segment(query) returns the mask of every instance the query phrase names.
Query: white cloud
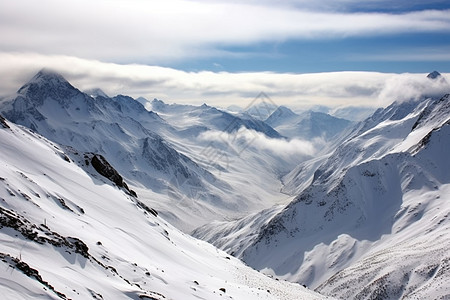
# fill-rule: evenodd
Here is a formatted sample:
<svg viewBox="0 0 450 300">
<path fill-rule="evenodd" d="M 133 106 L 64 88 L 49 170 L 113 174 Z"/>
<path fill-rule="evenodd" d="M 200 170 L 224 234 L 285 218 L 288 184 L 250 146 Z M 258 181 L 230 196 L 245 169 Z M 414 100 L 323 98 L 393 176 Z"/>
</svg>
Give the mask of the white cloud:
<svg viewBox="0 0 450 300">
<path fill-rule="evenodd" d="M 2 39 L 0 51 L 24 51 L 48 54 L 60 54 L 107 61 L 126 62 L 137 62 L 158 64 L 162 61 L 170 61 L 192 57 L 224 55 L 223 46 L 242 45 L 267 41 L 283 41 L 289 39 L 299 39 L 330 38 L 416 32 L 450 31 L 450 11 L 423 11 L 398 14 L 376 13 L 350 13 L 326 11 L 315 11 L 300 9 L 298 3 L 290 2 L 291 6 L 252 2 L 198 1 L 174 0 L 154 1 L 132 0 L 76 0 L 61 1 L 57 0 L 5 0 L 0 2 L 0 35 Z"/>
<path fill-rule="evenodd" d="M 434 80 L 431 80 L 423 76 L 415 74 L 400 74 L 387 80 L 382 90 L 380 91 L 378 96 L 381 101 L 386 105 L 394 101 L 405 101 L 413 99 L 416 100 L 425 97 L 440 97 L 447 93 L 450 93 L 450 86 L 447 80 L 443 78 L 438 78 Z"/>
<path fill-rule="evenodd" d="M 207 104 L 223 107 L 235 104 L 245 108 L 260 92 L 264 92 L 278 105 L 287 105 L 293 108 L 317 105 L 326 105 L 331 107 L 344 106 L 372 106 L 377 107 L 388 104 L 399 99 L 416 98 L 423 94 L 436 95 L 450 92 L 448 85 L 436 83 L 427 79 L 425 74 L 398 74 L 367 72 L 340 72 L 301 74 L 263 72 L 237 73 L 202 71 L 198 72 L 186 72 L 170 68 L 132 64 L 122 65 L 66 56 L 49 56 L 36 54 L 6 53 L 0 52 L 0 95 L 12 94 L 16 91 L 40 69 L 45 67 L 53 69 L 64 75 L 73 85 L 82 90 L 100 87 L 109 95 L 124 94 L 136 97 L 142 96 L 148 99 L 158 98 L 170 103 Z"/>
<path fill-rule="evenodd" d="M 289 159 L 295 156 L 300 157 L 305 157 L 315 155 L 316 147 L 314 142 L 297 139 L 293 139 L 289 140 L 270 138 L 260 132 L 259 132 L 242 127 L 234 132 L 229 133 L 227 132 L 211 130 L 203 132 L 199 135 L 199 139 L 206 141 L 218 142 L 231 149 L 237 149 L 236 152 L 245 151 L 249 147 L 255 148 L 260 152 L 268 151 L 272 154 L 281 157 L 285 159 Z M 315 142 L 320 145 L 320 140 Z"/>
</svg>

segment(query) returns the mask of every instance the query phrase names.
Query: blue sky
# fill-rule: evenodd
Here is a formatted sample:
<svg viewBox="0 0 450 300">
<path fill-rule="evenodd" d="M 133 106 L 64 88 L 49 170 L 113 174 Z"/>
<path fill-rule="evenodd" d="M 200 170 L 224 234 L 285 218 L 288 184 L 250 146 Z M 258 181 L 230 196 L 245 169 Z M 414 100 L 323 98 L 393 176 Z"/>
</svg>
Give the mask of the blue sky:
<svg viewBox="0 0 450 300">
<path fill-rule="evenodd" d="M 267 71 L 308 73 L 317 72 L 344 71 L 371 71 L 400 73 L 407 72 L 428 72 L 434 70 L 445 72 L 450 72 L 450 47 L 450 35 L 445 33 L 415 33 L 413 34 L 403 34 L 379 37 L 366 37 L 335 39 L 324 39 L 308 41 L 294 40 L 278 43 L 263 43 L 246 47 L 233 47 L 225 48 L 226 51 L 238 53 L 237 57 L 225 57 L 199 58 L 195 60 L 190 60 L 166 65 L 191 71 L 206 69 L 217 71 Z"/>
<path fill-rule="evenodd" d="M 402 73 L 407 72 L 427 72 L 435 69 L 444 72 L 450 72 L 450 29 L 444 29 L 425 31 L 419 29 L 407 30 L 379 33 L 375 32 L 354 36 L 320 36 L 312 38 L 293 38 L 281 41 L 256 43 L 248 45 L 238 45 L 221 48 L 230 55 L 226 56 L 200 58 L 169 65 L 170 66 L 187 70 L 198 70 L 207 69 L 217 71 L 225 70 L 233 72 L 240 71 L 268 71 L 303 73 L 339 71 L 370 71 Z M 393 16 L 423 11 L 445 11 L 450 15 L 450 1 L 446 0 L 438 1 L 376 1 L 317 1 L 317 3 L 307 3 L 307 1 L 292 1 L 291 5 L 298 9 L 305 9 L 313 11 L 322 10 L 329 13 L 335 13 L 356 14 L 360 13 L 375 14 L 381 13 Z"/>
<path fill-rule="evenodd" d="M 128 93 L 133 96 L 159 97 L 168 101 L 215 102 L 220 100 L 234 104 L 249 100 L 251 96 L 263 91 L 277 97 L 281 103 L 346 105 L 351 102 L 377 106 L 380 95 L 387 95 L 383 91 L 395 74 L 415 73 L 419 76 L 435 70 L 445 73 L 450 72 L 450 0 L 417 1 L 353 0 L 258 0 L 75 0 L 1 0 L 0 5 L 0 75 L 4 78 L 0 84 L 0 95 L 9 94 L 41 67 L 55 68 L 82 88 L 101 87 L 110 93 Z M 325 96 L 329 87 L 343 92 L 339 95 Z M 347 93 L 351 91 L 366 91 L 362 95 Z M 315 93 L 318 84 L 321 92 Z"/>
</svg>

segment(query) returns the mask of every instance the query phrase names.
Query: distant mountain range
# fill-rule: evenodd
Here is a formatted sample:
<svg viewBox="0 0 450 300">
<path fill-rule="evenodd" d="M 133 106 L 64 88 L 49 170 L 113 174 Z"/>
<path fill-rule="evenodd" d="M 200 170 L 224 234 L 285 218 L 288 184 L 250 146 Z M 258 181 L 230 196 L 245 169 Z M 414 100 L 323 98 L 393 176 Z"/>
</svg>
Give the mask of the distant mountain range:
<svg viewBox="0 0 450 300">
<path fill-rule="evenodd" d="M 325 113 L 320 112 L 308 111 L 298 115 L 288 108 L 283 106 L 280 106 L 267 118 L 266 123 L 276 129 L 281 134 L 290 138 L 299 138 L 309 140 L 317 138 L 321 138 L 327 141 L 331 140 L 331 139 L 351 125 L 351 122 L 347 120 L 334 117 Z"/>
</svg>

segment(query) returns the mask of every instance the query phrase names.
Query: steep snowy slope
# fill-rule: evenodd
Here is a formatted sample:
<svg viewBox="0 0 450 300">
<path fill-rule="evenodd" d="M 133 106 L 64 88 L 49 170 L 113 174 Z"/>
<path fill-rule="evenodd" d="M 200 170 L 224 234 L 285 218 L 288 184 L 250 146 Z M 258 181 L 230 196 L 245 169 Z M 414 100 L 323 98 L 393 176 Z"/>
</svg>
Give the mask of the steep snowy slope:
<svg viewBox="0 0 450 300">
<path fill-rule="evenodd" d="M 320 299 L 320 296 L 297 285 L 274 280 L 245 266 L 241 262 L 208 244 L 188 236 L 170 226 L 151 209 L 91 169 L 88 173 L 69 157 L 72 153 L 63 153 L 62 148 L 31 131 L 0 118 L 0 292 L 5 299 L 222 299 Z"/>
<path fill-rule="evenodd" d="M 334 117 L 328 114 L 320 112 L 308 111 L 301 113 L 300 115 L 295 113 L 287 107 L 280 106 L 269 116 L 265 122 L 277 130 L 281 134 L 290 138 L 300 138 L 308 140 L 317 138 L 321 138 L 327 141 L 340 133 L 345 129 L 351 125 L 351 122 L 347 120 Z"/>
<path fill-rule="evenodd" d="M 322 292 L 342 298 L 353 298 L 372 299 L 377 297 L 394 299 L 416 295 L 427 298 L 447 297 L 450 293 L 449 261 L 448 252 L 450 245 L 449 231 L 450 196 L 450 160 L 448 154 L 450 147 L 450 101 L 448 95 L 439 100 L 430 99 L 393 104 L 385 109 L 380 109 L 370 118 L 359 124 L 346 140 L 330 156 L 302 165 L 306 168 L 296 174 L 308 180 L 293 201 L 283 209 L 273 209 L 240 221 L 236 231 L 231 224 L 223 224 L 224 229 L 205 226 L 196 231 L 196 236 L 205 237 L 209 240 L 238 255 L 251 266 L 273 275 L 319 288 Z M 263 228 L 255 234 L 256 223 Z"/>
</svg>

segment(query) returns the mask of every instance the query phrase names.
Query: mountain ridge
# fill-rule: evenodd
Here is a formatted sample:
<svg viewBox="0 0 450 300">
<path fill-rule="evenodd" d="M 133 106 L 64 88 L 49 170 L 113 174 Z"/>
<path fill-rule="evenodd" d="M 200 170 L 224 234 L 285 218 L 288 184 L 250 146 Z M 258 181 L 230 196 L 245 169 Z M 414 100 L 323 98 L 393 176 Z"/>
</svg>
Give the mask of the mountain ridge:
<svg viewBox="0 0 450 300">
<path fill-rule="evenodd" d="M 318 112 L 310 110 L 299 114 L 294 113 L 293 111 L 286 107 L 280 105 L 265 121 L 266 123 L 273 127 L 283 135 L 292 138 L 298 138 L 308 140 L 320 138 L 324 139 L 325 141 L 329 141 L 341 133 L 353 123 L 349 121 L 341 118 L 338 118 L 322 112 Z"/>
</svg>

